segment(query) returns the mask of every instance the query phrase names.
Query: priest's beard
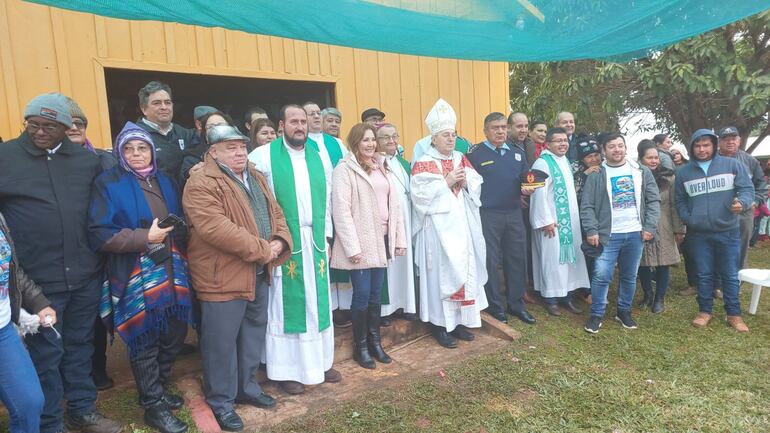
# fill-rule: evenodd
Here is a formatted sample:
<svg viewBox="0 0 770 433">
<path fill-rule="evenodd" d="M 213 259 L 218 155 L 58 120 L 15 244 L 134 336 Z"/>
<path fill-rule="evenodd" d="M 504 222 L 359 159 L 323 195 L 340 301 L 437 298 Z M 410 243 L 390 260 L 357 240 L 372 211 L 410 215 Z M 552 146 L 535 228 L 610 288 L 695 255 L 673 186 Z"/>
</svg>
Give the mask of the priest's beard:
<svg viewBox="0 0 770 433">
<path fill-rule="evenodd" d="M 292 147 L 295 148 L 300 149 L 304 146 L 307 139 L 307 135 L 303 134 L 302 133 L 301 138 L 297 138 L 299 137 L 299 135 L 289 136 L 285 136 L 284 138 L 287 143 L 288 144 Z"/>
</svg>

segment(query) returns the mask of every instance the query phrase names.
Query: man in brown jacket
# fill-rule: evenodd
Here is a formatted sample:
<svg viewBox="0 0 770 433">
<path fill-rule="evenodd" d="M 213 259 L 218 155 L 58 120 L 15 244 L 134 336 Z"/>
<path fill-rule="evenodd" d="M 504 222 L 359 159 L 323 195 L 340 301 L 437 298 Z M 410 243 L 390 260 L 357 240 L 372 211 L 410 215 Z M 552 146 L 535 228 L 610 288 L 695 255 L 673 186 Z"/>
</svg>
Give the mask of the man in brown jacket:
<svg viewBox="0 0 770 433">
<path fill-rule="evenodd" d="M 284 215 L 263 177 L 247 161 L 247 138 L 230 125 L 218 125 L 206 131 L 210 146 L 202 167 L 192 172 L 183 194 L 183 205 L 190 225 L 189 264 L 194 287 L 201 304 L 201 349 L 206 400 L 224 431 L 239 431 L 243 429 L 243 422 L 234 410 L 234 402 L 263 407 L 274 407 L 275 400 L 263 392 L 255 377 L 264 346 L 267 319 L 268 285 L 271 269 L 289 258 L 292 243 Z"/>
</svg>

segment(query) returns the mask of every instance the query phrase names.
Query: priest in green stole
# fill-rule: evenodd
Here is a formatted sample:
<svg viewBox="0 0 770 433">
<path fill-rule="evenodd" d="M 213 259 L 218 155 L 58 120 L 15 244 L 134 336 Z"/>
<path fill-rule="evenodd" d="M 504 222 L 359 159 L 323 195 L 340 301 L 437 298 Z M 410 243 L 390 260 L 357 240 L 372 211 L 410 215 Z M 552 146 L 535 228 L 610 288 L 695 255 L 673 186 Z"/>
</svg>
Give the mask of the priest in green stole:
<svg viewBox="0 0 770 433">
<path fill-rule="evenodd" d="M 258 148 L 248 157 L 266 178 L 284 212 L 294 246 L 291 258 L 275 271 L 270 289 L 266 343 L 267 378 L 278 382 L 283 390 L 291 394 L 304 393 L 304 386 L 326 382 L 337 382 L 341 380 L 341 374 L 332 368 L 334 356 L 334 334 L 331 318 L 327 238 L 333 235 L 329 204 L 332 165 L 317 150 L 314 142 L 307 140 L 307 114 L 299 105 L 288 105 L 282 108 L 279 126 L 285 133 L 272 143 Z"/>
<path fill-rule="evenodd" d="M 308 143 L 316 148 L 323 159 L 328 161 L 332 167 L 336 167 L 338 163 L 349 151 L 340 139 L 323 132 L 323 119 L 319 105 L 311 101 L 303 103 L 303 107 L 308 117 Z M 334 269 L 330 269 L 331 298 L 332 310 L 350 310 L 352 299 L 352 287 L 350 280 L 349 271 Z M 349 318 L 345 321 L 349 322 Z"/>
</svg>

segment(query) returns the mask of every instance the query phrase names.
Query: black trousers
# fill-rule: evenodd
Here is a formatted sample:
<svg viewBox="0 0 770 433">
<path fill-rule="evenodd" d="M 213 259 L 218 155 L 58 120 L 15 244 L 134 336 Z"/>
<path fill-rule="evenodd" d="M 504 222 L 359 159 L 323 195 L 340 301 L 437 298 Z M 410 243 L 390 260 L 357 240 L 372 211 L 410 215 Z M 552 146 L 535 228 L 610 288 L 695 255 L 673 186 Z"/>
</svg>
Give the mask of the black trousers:
<svg viewBox="0 0 770 433">
<path fill-rule="evenodd" d="M 480 214 L 487 252 L 486 260 L 488 276 L 488 281 L 485 287 L 490 313 L 500 314 L 505 313 L 506 309 L 517 312 L 525 310 L 522 298 L 525 290 L 527 266 L 526 253 L 526 231 L 521 211 L 517 209 L 510 211 L 500 211 L 486 210 L 482 208 Z M 502 262 L 504 284 L 500 281 L 498 269 Z"/>
<path fill-rule="evenodd" d="M 106 369 L 107 359 L 106 354 L 108 343 L 108 337 L 106 328 L 100 317 L 97 316 L 94 327 L 94 351 L 92 357 L 92 374 L 106 374 Z"/>
<path fill-rule="evenodd" d="M 187 334 L 187 323 L 176 319 L 170 318 L 166 332 L 159 336 L 158 340 L 135 357 L 130 362 L 135 381 L 139 394 L 139 403 L 145 409 L 158 403 L 167 387 L 169 382 L 172 367 Z"/>
</svg>

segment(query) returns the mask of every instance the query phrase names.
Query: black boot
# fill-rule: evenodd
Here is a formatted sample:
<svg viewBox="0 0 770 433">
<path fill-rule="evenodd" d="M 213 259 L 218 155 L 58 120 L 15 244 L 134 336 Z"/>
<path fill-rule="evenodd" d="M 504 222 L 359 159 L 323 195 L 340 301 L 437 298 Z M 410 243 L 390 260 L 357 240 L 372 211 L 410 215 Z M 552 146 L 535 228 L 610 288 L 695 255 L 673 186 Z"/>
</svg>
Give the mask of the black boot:
<svg viewBox="0 0 770 433">
<path fill-rule="evenodd" d="M 665 309 L 664 305 L 664 301 L 665 293 L 658 290 L 655 295 L 654 301 L 652 305 L 651 309 L 654 314 L 658 314 L 662 313 Z"/>
<path fill-rule="evenodd" d="M 354 350 L 353 356 L 362 368 L 373 369 L 376 367 L 374 361 L 370 355 L 367 346 L 367 311 L 352 310 L 352 323 L 354 339 Z"/>
<path fill-rule="evenodd" d="M 643 309 L 645 308 L 649 308 L 653 303 L 653 297 L 652 290 L 646 291 L 648 290 L 644 290 L 643 294 L 643 298 L 639 302 L 637 305 L 638 307 Z"/>
<path fill-rule="evenodd" d="M 434 325 L 431 325 L 432 329 L 432 333 L 434 337 L 441 346 L 452 349 L 457 347 L 457 343 L 456 339 L 451 336 L 447 333 L 446 328 Z"/>
<path fill-rule="evenodd" d="M 187 431 L 188 427 L 185 423 L 175 416 L 168 408 L 165 403 L 159 401 L 159 403 L 151 407 L 145 409 L 144 418 L 145 424 L 163 433 L 183 433 Z"/>
<path fill-rule="evenodd" d="M 374 357 L 376 360 L 382 363 L 390 363 L 392 360 L 390 356 L 385 353 L 381 345 L 380 325 L 381 317 L 381 306 L 378 304 L 368 304 L 368 314 L 367 318 L 368 324 L 368 330 L 367 345 L 370 355 Z"/>
</svg>

